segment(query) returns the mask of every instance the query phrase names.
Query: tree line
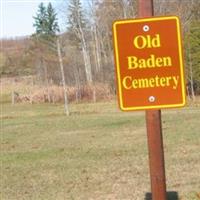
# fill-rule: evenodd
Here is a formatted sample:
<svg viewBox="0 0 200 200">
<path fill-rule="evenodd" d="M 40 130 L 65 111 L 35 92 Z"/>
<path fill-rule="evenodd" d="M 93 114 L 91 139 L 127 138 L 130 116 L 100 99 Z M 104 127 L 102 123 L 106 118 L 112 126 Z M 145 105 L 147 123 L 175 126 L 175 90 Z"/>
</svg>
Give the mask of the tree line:
<svg viewBox="0 0 200 200">
<path fill-rule="evenodd" d="M 107 84 L 111 88 L 111 92 L 115 93 L 115 78 L 113 53 L 112 30 L 112 22 L 118 19 L 129 18 L 135 18 L 137 15 L 137 0 L 89 0 L 85 1 L 77 0 L 70 0 L 62 3 L 61 8 L 56 12 L 50 2 L 46 7 L 42 2 L 39 6 L 34 18 L 34 22 L 35 32 L 32 36 L 18 39 L 12 39 L 2 40 L 3 47 L 0 52 L 0 72 L 3 76 L 26 75 L 35 74 L 40 84 L 48 85 L 51 80 L 54 84 L 72 86 L 79 88 L 83 85 Z M 155 15 L 178 15 L 181 19 L 184 39 L 183 43 L 185 51 L 185 67 L 188 93 L 194 98 L 196 94 L 200 94 L 200 0 L 185 1 L 177 0 L 172 1 L 154 0 L 154 11 Z M 60 32 L 57 15 L 61 13 L 64 17 L 66 23 L 65 32 Z"/>
</svg>

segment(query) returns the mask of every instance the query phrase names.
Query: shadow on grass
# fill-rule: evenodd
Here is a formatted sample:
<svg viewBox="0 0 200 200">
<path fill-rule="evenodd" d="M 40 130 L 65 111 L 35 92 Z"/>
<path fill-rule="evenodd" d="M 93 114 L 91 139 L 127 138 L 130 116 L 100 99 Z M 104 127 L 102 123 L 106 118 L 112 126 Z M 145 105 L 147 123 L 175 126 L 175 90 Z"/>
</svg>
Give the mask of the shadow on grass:
<svg viewBox="0 0 200 200">
<path fill-rule="evenodd" d="M 179 199 L 178 194 L 178 193 L 174 191 L 171 191 L 167 192 L 167 200 L 178 200 Z M 143 200 L 154 200 L 152 198 L 152 194 L 150 193 L 146 193 L 145 195 L 145 199 Z"/>
</svg>

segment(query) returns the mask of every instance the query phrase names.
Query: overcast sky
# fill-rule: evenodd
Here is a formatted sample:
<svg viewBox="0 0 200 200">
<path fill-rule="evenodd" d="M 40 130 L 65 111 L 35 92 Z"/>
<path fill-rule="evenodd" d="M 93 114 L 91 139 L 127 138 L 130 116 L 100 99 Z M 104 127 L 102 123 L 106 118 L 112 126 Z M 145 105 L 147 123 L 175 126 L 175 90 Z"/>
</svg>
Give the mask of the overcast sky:
<svg viewBox="0 0 200 200">
<path fill-rule="evenodd" d="M 50 2 L 52 3 L 53 7 L 57 8 L 62 0 L 53 0 L 55 1 L 49 0 L 0 0 L 0 30 L 0 37 L 3 38 L 7 38 L 19 36 L 24 36 L 31 35 L 35 30 L 33 26 L 34 21 L 33 16 L 35 16 L 38 9 L 38 5 L 42 2 L 46 4 Z"/>
</svg>

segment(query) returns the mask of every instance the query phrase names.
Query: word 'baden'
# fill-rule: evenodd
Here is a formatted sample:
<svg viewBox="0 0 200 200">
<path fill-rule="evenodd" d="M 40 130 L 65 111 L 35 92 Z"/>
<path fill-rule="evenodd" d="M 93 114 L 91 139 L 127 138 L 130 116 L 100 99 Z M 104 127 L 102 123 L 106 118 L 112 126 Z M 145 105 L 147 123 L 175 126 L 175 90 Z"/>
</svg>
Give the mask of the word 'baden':
<svg viewBox="0 0 200 200">
<path fill-rule="evenodd" d="M 179 76 L 175 76 L 161 77 L 157 76 L 149 78 L 144 78 L 136 79 L 130 76 L 125 76 L 122 81 L 122 83 L 123 87 L 127 90 L 133 89 L 162 87 L 172 87 L 172 89 L 177 89 L 179 80 Z M 127 65 L 129 70 L 142 69 L 158 68 L 171 67 L 172 65 L 172 58 L 169 56 L 158 57 L 154 54 L 150 54 L 146 59 L 142 58 L 139 58 L 135 56 L 128 56 L 127 59 Z M 156 33 L 153 37 L 150 35 L 145 35 L 147 36 L 140 35 L 136 36 L 133 40 L 133 44 L 135 48 L 142 50 L 148 48 L 146 49 L 153 48 L 160 48 L 161 46 L 161 42 L 160 35 Z"/>
</svg>

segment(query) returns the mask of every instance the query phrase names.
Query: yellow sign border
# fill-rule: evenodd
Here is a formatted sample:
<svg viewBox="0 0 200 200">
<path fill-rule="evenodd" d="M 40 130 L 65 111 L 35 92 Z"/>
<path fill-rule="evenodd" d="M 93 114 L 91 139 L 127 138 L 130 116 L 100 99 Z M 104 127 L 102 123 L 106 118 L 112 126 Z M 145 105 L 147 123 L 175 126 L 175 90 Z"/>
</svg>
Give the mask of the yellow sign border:
<svg viewBox="0 0 200 200">
<path fill-rule="evenodd" d="M 186 99 L 185 82 L 184 74 L 183 61 L 183 56 L 181 38 L 181 34 L 180 21 L 178 17 L 176 16 L 168 16 L 166 17 L 155 17 L 151 18 L 133 19 L 123 20 L 115 21 L 113 24 L 113 30 L 114 36 L 113 34 L 114 40 L 114 44 L 115 50 L 114 48 L 115 54 L 115 60 L 117 68 L 116 70 L 118 81 L 118 87 L 119 103 L 120 109 L 124 111 L 140 110 L 155 109 L 168 108 L 172 108 L 183 107 L 186 103 Z M 117 33 L 116 26 L 119 24 L 135 23 L 146 22 L 159 21 L 164 20 L 168 20 L 170 19 L 174 19 L 176 20 L 177 32 L 178 42 L 179 56 L 180 68 L 181 82 L 182 98 L 182 102 L 178 104 L 170 104 L 162 105 L 146 106 L 124 107 L 123 104 L 122 90 L 121 83 L 120 69 L 119 60 L 119 54 L 117 37 Z"/>
</svg>

